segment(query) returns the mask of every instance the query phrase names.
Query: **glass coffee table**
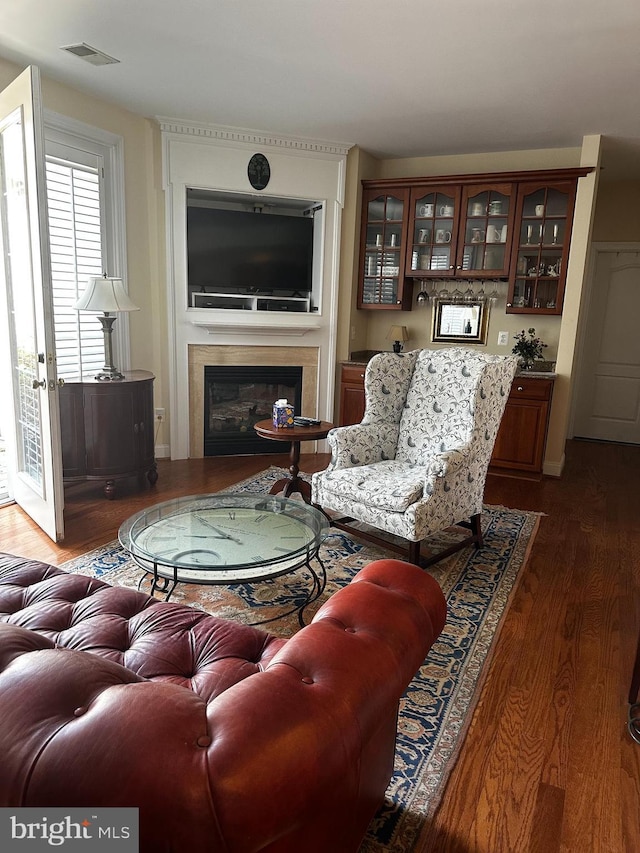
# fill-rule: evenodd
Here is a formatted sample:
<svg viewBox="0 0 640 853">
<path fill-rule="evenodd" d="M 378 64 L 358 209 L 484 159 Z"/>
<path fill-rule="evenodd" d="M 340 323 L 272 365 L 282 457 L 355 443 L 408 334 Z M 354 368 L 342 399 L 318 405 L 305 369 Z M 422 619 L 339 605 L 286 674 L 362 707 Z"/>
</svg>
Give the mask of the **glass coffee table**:
<svg viewBox="0 0 640 853">
<path fill-rule="evenodd" d="M 304 600 L 274 619 L 297 611 L 300 625 L 304 625 L 303 610 L 321 595 L 326 585 L 326 570 L 318 555 L 321 542 L 329 526 L 328 518 L 317 508 L 302 501 L 267 495 L 240 492 L 185 496 L 148 507 L 125 521 L 118 531 L 119 542 L 146 574 L 141 578 L 151 576 L 151 594 L 161 592 L 168 601 L 178 583 L 231 585 L 266 580 L 291 573 L 303 567 L 307 569 L 311 577 L 311 585 Z M 320 567 L 319 573 L 313 565 L 314 560 Z"/>
</svg>

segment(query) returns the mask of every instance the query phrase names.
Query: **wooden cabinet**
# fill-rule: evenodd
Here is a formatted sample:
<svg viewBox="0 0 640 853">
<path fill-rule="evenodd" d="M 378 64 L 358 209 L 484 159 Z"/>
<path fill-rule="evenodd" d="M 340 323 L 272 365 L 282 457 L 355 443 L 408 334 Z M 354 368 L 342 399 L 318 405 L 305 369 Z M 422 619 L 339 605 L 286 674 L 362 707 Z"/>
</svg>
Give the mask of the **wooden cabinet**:
<svg viewBox="0 0 640 853">
<path fill-rule="evenodd" d="M 472 275 L 477 278 L 494 278 L 508 275 L 510 258 L 512 226 L 514 214 L 515 184 L 506 184 L 418 188 L 411 189 L 409 234 L 412 242 L 406 274 L 419 279 L 467 276 Z"/>
<path fill-rule="evenodd" d="M 396 310 L 407 310 L 411 307 L 412 295 L 411 281 L 405 286 L 404 266 L 407 231 L 407 204 L 409 196 L 408 189 L 388 187 L 382 192 L 374 188 L 364 191 L 361 236 L 362 247 L 358 297 L 358 308 L 382 308 Z"/>
<path fill-rule="evenodd" d="M 339 426 L 360 423 L 364 415 L 365 405 L 364 379 L 366 364 L 342 364 L 341 369 L 340 399 Z"/>
<path fill-rule="evenodd" d="M 520 374 L 515 377 L 496 440 L 490 464 L 490 470 L 499 473 L 525 473 L 541 477 L 543 465 L 554 378 L 538 377 L 530 377 Z"/>
<path fill-rule="evenodd" d="M 60 389 L 60 408 L 62 441 L 63 475 L 65 483 L 96 479 L 105 481 L 104 491 L 107 498 L 115 497 L 115 480 L 145 473 L 151 485 L 158 481 L 154 450 L 153 374 L 146 371 L 126 372 L 124 380 L 104 382 L 93 379 L 66 382 Z"/>
<path fill-rule="evenodd" d="M 557 315 L 562 313 L 576 186 L 576 180 L 553 183 L 530 182 L 521 184 L 518 189 L 518 216 L 515 230 L 517 245 L 514 251 L 507 300 L 506 313 L 532 313 Z"/>
<path fill-rule="evenodd" d="M 411 310 L 413 283 L 430 279 L 502 279 L 510 282 L 506 313 L 561 314 L 576 190 L 578 178 L 589 173 L 590 167 L 573 169 L 363 181 L 363 192 L 358 309 Z"/>
</svg>

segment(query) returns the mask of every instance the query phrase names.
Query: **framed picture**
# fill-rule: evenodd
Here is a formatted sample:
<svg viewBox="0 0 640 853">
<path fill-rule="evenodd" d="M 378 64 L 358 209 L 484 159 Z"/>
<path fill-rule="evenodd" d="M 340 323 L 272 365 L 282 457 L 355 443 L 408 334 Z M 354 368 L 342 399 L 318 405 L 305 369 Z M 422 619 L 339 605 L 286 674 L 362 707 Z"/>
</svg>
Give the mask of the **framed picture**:
<svg viewBox="0 0 640 853">
<path fill-rule="evenodd" d="M 432 321 L 432 342 L 475 344 L 486 345 L 489 308 L 485 302 L 453 302 L 439 298 L 434 301 Z"/>
</svg>

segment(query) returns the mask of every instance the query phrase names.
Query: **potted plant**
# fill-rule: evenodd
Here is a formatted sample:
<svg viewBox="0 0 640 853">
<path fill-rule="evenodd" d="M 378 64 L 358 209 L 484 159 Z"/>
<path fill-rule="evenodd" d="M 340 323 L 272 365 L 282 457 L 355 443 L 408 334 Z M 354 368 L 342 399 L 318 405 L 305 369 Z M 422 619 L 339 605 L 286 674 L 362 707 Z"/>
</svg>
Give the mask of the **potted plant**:
<svg viewBox="0 0 640 853">
<path fill-rule="evenodd" d="M 536 337 L 534 328 L 529 328 L 526 333 L 524 329 L 514 336 L 516 342 L 512 350 L 514 354 L 518 355 L 521 368 L 526 369 L 531 369 L 536 359 L 541 359 L 543 354 L 543 349 L 547 347 L 537 335 Z"/>
</svg>

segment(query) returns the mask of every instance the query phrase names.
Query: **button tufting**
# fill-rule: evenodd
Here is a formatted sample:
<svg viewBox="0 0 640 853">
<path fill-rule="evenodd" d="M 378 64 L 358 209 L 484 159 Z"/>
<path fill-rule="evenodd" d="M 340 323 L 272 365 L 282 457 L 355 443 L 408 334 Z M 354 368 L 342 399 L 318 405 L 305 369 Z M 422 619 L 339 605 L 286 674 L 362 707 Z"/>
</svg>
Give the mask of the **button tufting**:
<svg viewBox="0 0 640 853">
<path fill-rule="evenodd" d="M 354 634 L 356 633 L 356 629 L 351 627 L 348 627 L 344 629 L 346 633 L 350 633 Z"/>
<path fill-rule="evenodd" d="M 197 745 L 200 747 L 207 747 L 211 745 L 212 739 L 209 735 L 204 735 L 197 738 Z"/>
<path fill-rule="evenodd" d="M 88 708 L 85 706 L 80 706 L 74 710 L 73 714 L 75 717 L 79 717 L 83 715 L 87 712 Z"/>
<path fill-rule="evenodd" d="M 301 679 L 303 684 L 313 684 L 314 682 L 314 680 L 310 677 L 304 677 Z"/>
</svg>

